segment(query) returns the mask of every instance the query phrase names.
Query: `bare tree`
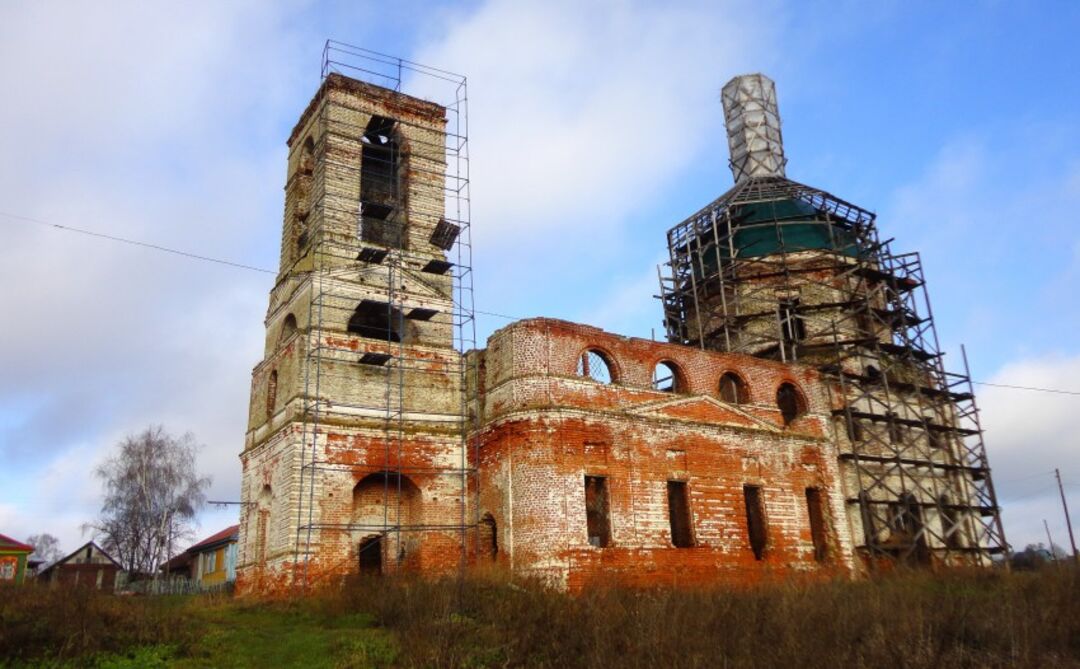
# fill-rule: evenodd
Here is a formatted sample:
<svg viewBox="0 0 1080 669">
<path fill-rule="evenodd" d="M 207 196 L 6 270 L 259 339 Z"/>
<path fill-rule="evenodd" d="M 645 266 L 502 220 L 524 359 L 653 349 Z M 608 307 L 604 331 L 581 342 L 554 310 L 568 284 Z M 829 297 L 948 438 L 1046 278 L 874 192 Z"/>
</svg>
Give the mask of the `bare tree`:
<svg viewBox="0 0 1080 669">
<path fill-rule="evenodd" d="M 195 466 L 195 456 L 200 447 L 191 433 L 176 438 L 167 433 L 162 426 L 151 426 L 137 436 L 128 436 L 118 444 L 119 451 L 95 469 L 95 473 L 105 486 L 105 498 L 99 518 L 88 525 L 105 548 L 133 575 L 154 574 L 158 566 L 170 557 L 176 541 L 191 536 L 194 516 L 205 502 L 205 491 L 210 484 L 210 478 L 199 476 Z"/>
<path fill-rule="evenodd" d="M 31 560 L 40 560 L 43 564 L 47 565 L 51 564 L 65 556 L 59 546 L 59 540 L 54 536 L 48 533 L 43 533 L 29 536 L 25 542 L 34 548 L 34 552 L 29 556 Z"/>
</svg>

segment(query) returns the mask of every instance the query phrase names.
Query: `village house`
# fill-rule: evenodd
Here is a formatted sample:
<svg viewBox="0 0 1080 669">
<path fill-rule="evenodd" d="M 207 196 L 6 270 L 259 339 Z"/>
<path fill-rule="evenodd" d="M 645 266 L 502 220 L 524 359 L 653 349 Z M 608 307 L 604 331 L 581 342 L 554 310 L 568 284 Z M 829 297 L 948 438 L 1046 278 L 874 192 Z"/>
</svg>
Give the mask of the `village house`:
<svg viewBox="0 0 1080 669">
<path fill-rule="evenodd" d="M 239 525 L 232 525 L 206 538 L 189 548 L 186 552 L 191 558 L 191 571 L 193 580 L 204 588 L 219 586 L 234 582 L 236 578 L 236 556 Z"/>
<path fill-rule="evenodd" d="M 236 581 L 236 556 L 239 525 L 232 525 L 201 540 L 159 567 L 159 571 L 170 579 L 186 579 L 199 589 L 218 587 Z"/>
<path fill-rule="evenodd" d="M 15 540 L 0 533 L 0 584 L 20 584 L 24 582 L 28 571 L 31 567 L 29 563 L 29 555 L 35 550 L 32 546 Z"/>
<path fill-rule="evenodd" d="M 39 581 L 55 587 L 89 587 L 108 592 L 112 592 L 123 589 L 127 582 L 128 574 L 118 562 L 92 540 L 43 570 L 36 576 Z"/>
</svg>

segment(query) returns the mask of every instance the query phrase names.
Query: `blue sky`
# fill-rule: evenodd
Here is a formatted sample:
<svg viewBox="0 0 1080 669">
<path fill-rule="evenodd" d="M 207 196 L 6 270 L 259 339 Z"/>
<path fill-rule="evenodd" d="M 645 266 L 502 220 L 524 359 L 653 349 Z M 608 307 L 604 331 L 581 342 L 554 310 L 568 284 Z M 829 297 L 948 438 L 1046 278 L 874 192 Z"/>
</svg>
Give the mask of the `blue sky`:
<svg viewBox="0 0 1080 669">
<path fill-rule="evenodd" d="M 587 3 L 521 2 L 306 2 L 124 3 L 6 3 L 0 10 L 0 156 L 1 212 L 120 235 L 273 269 L 278 259 L 286 135 L 317 86 L 322 42 L 330 37 L 466 74 L 469 80 L 477 307 L 514 316 L 552 315 L 642 337 L 660 328 L 655 279 L 667 229 L 731 186 L 718 88 L 733 75 L 762 70 L 777 81 L 789 175 L 873 210 L 896 249 L 922 252 L 939 332 L 951 367 L 959 365 L 959 344 L 966 343 L 976 380 L 1080 390 L 1080 311 L 1074 291 L 1080 280 L 1080 161 L 1079 4 L 1067 2 L 879 2 Z M 250 369 L 261 355 L 262 324 L 271 277 L 81 237 L 0 215 L 0 307 L 6 317 L 0 366 L 0 532 L 17 536 L 50 531 L 73 549 L 100 502 L 100 489 L 89 473 L 119 438 L 152 423 L 194 432 L 205 445 L 200 465 L 215 478 L 212 498 L 237 498 Z M 1009 537 L 1014 546 L 1044 539 L 1043 517 L 1061 544 L 1067 539 L 1050 470 L 1059 466 L 1080 511 L 1080 440 L 1072 423 L 1080 397 L 983 387 L 979 397 Z M 235 511 L 206 511 L 201 522 L 204 535 L 230 522 Z M 481 318 L 481 337 L 505 321 Z"/>
</svg>

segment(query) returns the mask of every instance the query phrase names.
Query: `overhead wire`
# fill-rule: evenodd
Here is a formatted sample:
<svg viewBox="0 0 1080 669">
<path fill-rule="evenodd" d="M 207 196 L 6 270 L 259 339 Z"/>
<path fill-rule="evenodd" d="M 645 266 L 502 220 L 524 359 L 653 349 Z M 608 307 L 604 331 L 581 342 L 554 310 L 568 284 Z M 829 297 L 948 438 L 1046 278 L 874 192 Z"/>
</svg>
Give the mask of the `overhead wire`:
<svg viewBox="0 0 1080 669">
<path fill-rule="evenodd" d="M 186 251 L 166 246 L 94 231 L 73 226 L 59 224 L 31 217 L 0 211 L 0 217 L 28 222 L 55 229 L 75 233 L 180 256 L 200 261 L 209 262 L 240 269 L 267 274 L 277 274 L 272 270 L 229 260 Z M 973 384 L 991 387 L 1058 394 L 1073 396 L 1080 396 L 1080 391 L 997 383 L 972 380 Z M 475 309 L 473 313 L 514 321 L 523 319 L 521 317 Z"/>
</svg>

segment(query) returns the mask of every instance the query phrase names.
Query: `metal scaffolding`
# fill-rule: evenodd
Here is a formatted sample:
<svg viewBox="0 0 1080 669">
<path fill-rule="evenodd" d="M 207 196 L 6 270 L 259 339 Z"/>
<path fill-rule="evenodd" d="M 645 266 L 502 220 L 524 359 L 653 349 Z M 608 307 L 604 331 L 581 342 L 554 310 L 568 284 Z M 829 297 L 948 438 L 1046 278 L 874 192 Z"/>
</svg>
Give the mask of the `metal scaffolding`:
<svg viewBox="0 0 1080 669">
<path fill-rule="evenodd" d="M 475 498 L 479 492 L 467 435 L 465 392 L 467 352 L 476 346 L 471 242 L 466 77 L 331 40 L 323 48 L 321 78 L 342 77 L 399 93 L 439 105 L 445 112 L 445 132 L 434 132 L 406 118 L 374 116 L 362 127 L 325 104 L 315 121 L 320 139 L 309 147 L 313 169 L 308 206 L 299 228 L 286 226 L 282 274 L 304 275 L 311 285 L 303 380 L 303 444 L 299 466 L 300 499 L 295 528 L 294 583 L 305 586 L 320 545 L 335 534 L 374 536 L 380 567 L 401 567 L 410 535 L 435 532 L 457 537 L 460 547 L 459 566 L 465 568 L 469 536 L 477 526 Z M 343 474 L 357 480 L 375 480 L 381 487 L 381 517 L 324 518 L 318 509 L 326 480 Z M 453 522 L 425 522 L 409 512 L 414 477 L 436 478 L 455 492 L 439 504 L 459 507 Z M 378 432 L 383 453 L 360 462 L 327 456 L 328 427 Z M 442 457 L 432 457 L 430 467 L 405 464 L 405 445 L 418 433 L 447 447 Z M 342 161 L 331 155 L 325 144 L 330 137 L 362 142 L 362 160 Z M 437 198 L 410 197 L 403 191 L 407 179 L 439 193 Z M 356 185 L 347 197 L 326 187 L 331 174 L 335 183 Z M 425 402 L 424 388 L 443 389 L 447 401 Z M 350 388 L 382 389 L 349 400 Z M 407 150 L 393 137 L 409 135 Z M 404 178 L 393 170 L 407 159 Z M 365 560 L 363 544 L 357 549 L 362 568 Z"/>
<path fill-rule="evenodd" d="M 674 343 L 817 365 L 829 387 L 849 518 L 862 538 L 857 548 L 872 568 L 883 561 L 913 564 L 988 564 L 992 555 L 1004 552 L 1006 544 L 965 355 L 963 373 L 945 371 L 919 254 L 896 254 L 879 238 L 874 214 L 817 189 L 777 176 L 742 178 L 730 191 L 667 232 L 670 259 L 659 277 L 667 338 Z"/>
</svg>

